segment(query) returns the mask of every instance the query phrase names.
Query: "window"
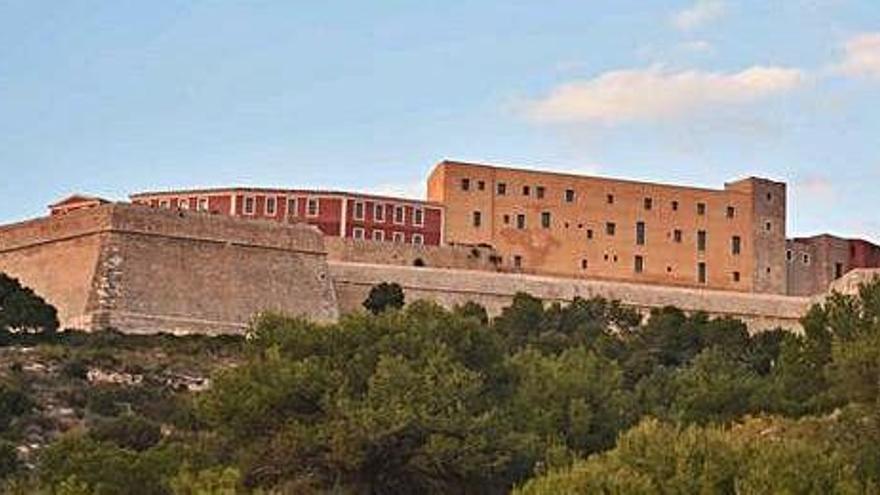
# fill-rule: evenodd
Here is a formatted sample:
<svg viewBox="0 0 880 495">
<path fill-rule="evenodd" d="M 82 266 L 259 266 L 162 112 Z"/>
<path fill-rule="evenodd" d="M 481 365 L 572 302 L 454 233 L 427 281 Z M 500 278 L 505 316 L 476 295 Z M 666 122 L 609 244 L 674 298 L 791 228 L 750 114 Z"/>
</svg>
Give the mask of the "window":
<svg viewBox="0 0 880 495">
<path fill-rule="evenodd" d="M 170 208 L 170 201 L 167 199 L 162 199 L 160 200 L 159 201 L 159 207 L 162 208 L 166 208 L 166 209 Z"/>
<path fill-rule="evenodd" d="M 464 191 L 469 191 L 470 189 L 470 179 L 468 178 L 462 178 L 461 181 L 461 189 Z"/>
<path fill-rule="evenodd" d="M 636 245 L 645 245 L 646 236 L 645 229 L 645 222 L 637 222 L 636 227 Z"/>
<path fill-rule="evenodd" d="M 566 189 L 564 197 L 566 202 L 570 203 L 575 201 L 575 191 L 571 189 Z"/>
<path fill-rule="evenodd" d="M 810 264 L 810 255 L 805 253 L 802 256 L 803 263 L 807 265 Z"/>
<path fill-rule="evenodd" d="M 765 221 L 765 230 L 769 232 L 770 231 L 772 230 L 772 226 L 771 222 L 767 221 L 766 223 Z"/>
<path fill-rule="evenodd" d="M 415 207 L 413 210 L 413 225 L 418 226 L 424 226 L 424 213 L 423 209 L 419 207 Z"/>
<path fill-rule="evenodd" d="M 788 262 L 792 261 L 793 257 L 793 253 L 791 250 L 787 250 L 786 253 L 786 258 Z"/>
<path fill-rule="evenodd" d="M 637 254 L 634 258 L 634 269 L 635 273 L 643 273 L 644 269 L 644 260 L 643 256 Z"/>
<path fill-rule="evenodd" d="M 542 227 L 546 229 L 551 227 L 551 213 L 549 212 L 542 212 L 541 215 L 541 223 Z"/>
<path fill-rule="evenodd" d="M 481 191 L 485 190 L 485 181 L 481 180 L 480 179 L 477 183 L 477 189 Z"/>
<path fill-rule="evenodd" d="M 412 233 L 411 243 L 415 245 L 422 245 L 424 244 L 424 240 L 423 235 L 418 233 L 414 233 L 413 235 Z"/>
<path fill-rule="evenodd" d="M 651 210 L 653 205 L 653 199 L 649 197 L 645 197 L 643 201 L 643 205 L 645 210 Z"/>
<path fill-rule="evenodd" d="M 673 232 L 673 239 L 675 243 L 682 243 L 683 235 L 682 236 L 682 231 L 679 229 L 675 229 Z"/>
<path fill-rule="evenodd" d="M 197 206 L 197 210 L 200 211 L 205 212 L 209 210 L 209 200 L 207 197 L 203 197 L 198 199 Z"/>
<path fill-rule="evenodd" d="M 472 214 L 472 225 L 475 227 L 480 227 L 481 225 L 481 212 L 479 211 L 474 211 Z"/>
<path fill-rule="evenodd" d="M 679 206 L 679 202 L 677 200 L 673 200 L 671 203 L 671 209 L 674 211 L 678 211 Z"/>
<path fill-rule="evenodd" d="M 178 208 L 184 210 L 189 210 L 190 208 L 190 204 L 189 199 L 179 199 L 178 202 Z"/>
<path fill-rule="evenodd" d="M 298 205 L 298 198 L 287 198 L 287 216 L 299 216 Z"/>
<path fill-rule="evenodd" d="M 503 217 L 503 223 L 505 224 L 509 224 L 510 222 L 510 215 L 508 214 L 504 214 Z"/>
<path fill-rule="evenodd" d="M 517 218 L 516 220 L 518 229 L 525 229 L 526 227 L 526 218 L 524 214 L 517 214 Z"/>
<path fill-rule="evenodd" d="M 274 197 L 266 197 L 265 208 L 265 216 L 275 216 L 277 211 L 277 199 Z"/>
<path fill-rule="evenodd" d="M 587 239 L 593 239 L 593 229 L 587 229 Z"/>
<path fill-rule="evenodd" d="M 522 266 L 522 256 L 518 255 L 515 255 L 514 258 L 514 267 L 517 268 L 521 268 Z"/>
<path fill-rule="evenodd" d="M 386 233 L 382 230 L 373 230 L 372 233 L 372 237 L 374 241 L 384 241 L 384 235 Z"/>
<path fill-rule="evenodd" d="M 307 216 L 312 217 L 317 217 L 319 214 L 319 200 L 316 198 L 308 198 L 307 203 Z"/>
<path fill-rule="evenodd" d="M 543 199 L 545 195 L 545 187 L 543 186 L 536 186 L 536 197 L 539 199 Z"/>
<path fill-rule="evenodd" d="M 740 282 L 741 278 L 740 272 L 738 271 L 734 271 L 732 274 L 733 281 L 737 283 Z"/>
<path fill-rule="evenodd" d="M 361 240 L 365 238 L 365 232 L 364 228 L 359 227 L 355 227 L 352 231 L 353 235 L 351 236 L 355 239 Z"/>
<path fill-rule="evenodd" d="M 582 270 L 586 270 L 588 267 L 588 263 L 587 259 L 581 259 L 581 268 Z"/>
<path fill-rule="evenodd" d="M 736 211 L 734 206 L 727 206 L 726 213 L 727 218 L 731 219 L 735 217 L 735 211 Z"/>
<path fill-rule="evenodd" d="M 530 186 L 526 185 L 522 187 L 522 195 L 527 196 L 531 195 L 530 194 Z"/>
<path fill-rule="evenodd" d="M 706 251 L 707 235 L 706 231 L 701 230 L 697 232 L 697 249 L 702 252 Z"/>
<path fill-rule="evenodd" d="M 392 238 L 393 242 L 398 243 L 403 243 L 405 238 L 404 233 L 402 232 L 394 232 Z"/>
<path fill-rule="evenodd" d="M 253 215 L 255 210 L 255 198 L 251 196 L 244 197 L 243 211 L 245 215 Z"/>
<path fill-rule="evenodd" d="M 385 221 L 385 205 L 380 203 L 374 203 L 374 221 L 384 223 Z"/>
<path fill-rule="evenodd" d="M 401 225 L 405 223 L 405 207 L 397 204 L 394 208 L 394 223 Z"/>
<path fill-rule="evenodd" d="M 838 262 L 839 263 L 835 263 L 835 279 L 840 279 L 843 275 L 843 264 Z"/>
<path fill-rule="evenodd" d="M 616 228 L 616 224 L 612 222 L 607 222 L 606 225 L 606 235 L 610 236 L 614 236 L 615 234 Z"/>
<path fill-rule="evenodd" d="M 354 220 L 364 220 L 365 214 L 365 204 L 361 201 L 356 201 L 354 204 L 354 209 L 353 216 Z"/>
<path fill-rule="evenodd" d="M 767 194 L 766 192 L 766 201 L 768 202 L 772 202 L 773 196 L 772 198 L 772 194 L 768 192 Z"/>
<path fill-rule="evenodd" d="M 506 183 L 500 182 L 496 184 L 496 190 L 498 195 L 506 195 Z"/>
<path fill-rule="evenodd" d="M 739 255 L 741 252 L 741 240 L 740 236 L 733 236 L 731 239 L 731 251 L 733 255 Z"/>
<path fill-rule="evenodd" d="M 701 202 L 697 204 L 697 214 L 700 215 L 705 215 L 706 213 L 706 204 Z"/>
<path fill-rule="evenodd" d="M 606 199 L 607 204 L 614 204 L 614 195 L 612 194 L 607 194 Z"/>
<path fill-rule="evenodd" d="M 705 262 L 699 262 L 698 265 L 698 282 L 701 284 L 705 284 L 707 281 L 707 268 Z"/>
</svg>

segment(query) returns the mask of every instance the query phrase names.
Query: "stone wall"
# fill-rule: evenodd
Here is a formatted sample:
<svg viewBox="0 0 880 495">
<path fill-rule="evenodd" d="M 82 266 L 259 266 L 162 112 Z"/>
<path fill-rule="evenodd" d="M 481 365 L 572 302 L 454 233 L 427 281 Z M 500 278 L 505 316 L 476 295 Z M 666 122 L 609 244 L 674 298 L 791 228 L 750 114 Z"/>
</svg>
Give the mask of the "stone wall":
<svg viewBox="0 0 880 495">
<path fill-rule="evenodd" d="M 176 212 L 129 205 L 115 204 L 70 213 L 61 218 L 41 219 L 0 229 L 0 269 L 18 277 L 57 307 L 64 326 L 92 329 L 110 326 L 128 332 L 221 333 L 240 332 L 254 314 L 267 309 L 324 321 L 334 320 L 338 315 L 335 293 L 328 274 L 322 236 L 312 228 L 264 222 L 248 222 L 209 214 Z"/>
<path fill-rule="evenodd" d="M 472 270 L 497 271 L 497 265 L 492 260 L 495 253 L 491 248 L 468 246 L 439 246 L 417 245 L 406 243 L 384 242 L 333 237 L 326 237 L 325 243 L 330 261 L 411 266 L 423 266 L 437 268 L 454 268 Z"/>
<path fill-rule="evenodd" d="M 430 299 L 449 307 L 469 301 L 474 301 L 485 306 L 491 315 L 498 314 L 517 292 L 526 292 L 549 302 L 569 302 L 576 296 L 587 298 L 598 296 L 613 299 L 646 312 L 651 309 L 672 305 L 687 311 L 704 311 L 716 316 L 728 316 L 742 319 L 753 333 L 779 327 L 800 331 L 799 320 L 806 312 L 811 302 L 808 298 L 657 286 L 617 282 L 557 278 L 528 275 L 379 265 L 330 262 L 330 268 L 342 313 L 358 310 L 372 286 L 381 282 L 396 282 L 404 288 L 407 300 Z"/>
</svg>

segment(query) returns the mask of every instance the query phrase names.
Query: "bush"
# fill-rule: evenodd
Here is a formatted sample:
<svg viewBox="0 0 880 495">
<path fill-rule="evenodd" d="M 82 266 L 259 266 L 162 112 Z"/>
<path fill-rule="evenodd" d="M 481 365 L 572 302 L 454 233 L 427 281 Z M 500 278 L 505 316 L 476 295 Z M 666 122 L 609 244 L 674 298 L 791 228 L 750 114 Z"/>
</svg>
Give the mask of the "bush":
<svg viewBox="0 0 880 495">
<path fill-rule="evenodd" d="M 373 314 L 377 315 L 389 309 L 399 309 L 403 307 L 405 303 L 405 298 L 402 287 L 396 283 L 388 283 L 384 282 L 375 286 L 371 289 L 367 298 L 363 303 L 364 307 Z"/>
<path fill-rule="evenodd" d="M 18 279 L 12 278 L 4 273 L 0 273 L 0 331 L 8 332 L 14 330 L 33 331 L 45 333 L 54 333 L 59 327 L 56 309 L 41 297 L 34 293 L 32 289 L 22 286 Z"/>
<path fill-rule="evenodd" d="M 110 442 L 120 447 L 138 451 L 144 451 L 157 444 L 161 438 L 161 433 L 159 425 L 139 416 L 128 414 L 113 419 L 101 421 L 90 430 L 89 436 L 97 441 Z"/>
<path fill-rule="evenodd" d="M 11 443 L 4 441 L 0 441 L 0 480 L 6 479 L 11 475 L 16 473 L 21 468 L 21 464 L 15 446 Z"/>
</svg>

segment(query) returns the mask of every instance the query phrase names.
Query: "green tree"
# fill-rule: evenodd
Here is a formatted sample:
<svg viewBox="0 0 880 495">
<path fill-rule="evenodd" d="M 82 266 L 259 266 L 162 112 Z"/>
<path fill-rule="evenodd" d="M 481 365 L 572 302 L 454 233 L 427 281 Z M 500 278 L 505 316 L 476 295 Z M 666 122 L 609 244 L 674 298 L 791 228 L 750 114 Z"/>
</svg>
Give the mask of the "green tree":
<svg viewBox="0 0 880 495">
<path fill-rule="evenodd" d="M 12 278 L 0 271 L 0 331 L 18 330 L 50 333 L 54 333 L 59 327 L 56 309 L 39 296 L 30 288 L 22 286 L 18 279 Z"/>
<path fill-rule="evenodd" d="M 379 314 L 389 309 L 399 309 L 403 307 L 405 303 L 405 297 L 402 287 L 396 283 L 391 283 L 383 282 L 371 288 L 367 298 L 363 303 L 364 307 L 373 314 Z"/>
</svg>

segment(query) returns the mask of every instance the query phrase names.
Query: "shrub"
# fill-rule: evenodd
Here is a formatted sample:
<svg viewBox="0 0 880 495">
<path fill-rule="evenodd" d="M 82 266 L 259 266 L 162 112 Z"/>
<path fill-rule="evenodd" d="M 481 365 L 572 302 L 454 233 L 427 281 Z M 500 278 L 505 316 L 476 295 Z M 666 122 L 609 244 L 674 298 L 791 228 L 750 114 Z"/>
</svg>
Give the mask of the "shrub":
<svg viewBox="0 0 880 495">
<path fill-rule="evenodd" d="M 403 307 L 405 302 L 405 298 L 402 287 L 396 283 L 390 283 L 382 282 L 371 289 L 367 299 L 363 302 L 363 306 L 372 313 L 377 315 L 389 309 L 399 309 Z"/>
</svg>

